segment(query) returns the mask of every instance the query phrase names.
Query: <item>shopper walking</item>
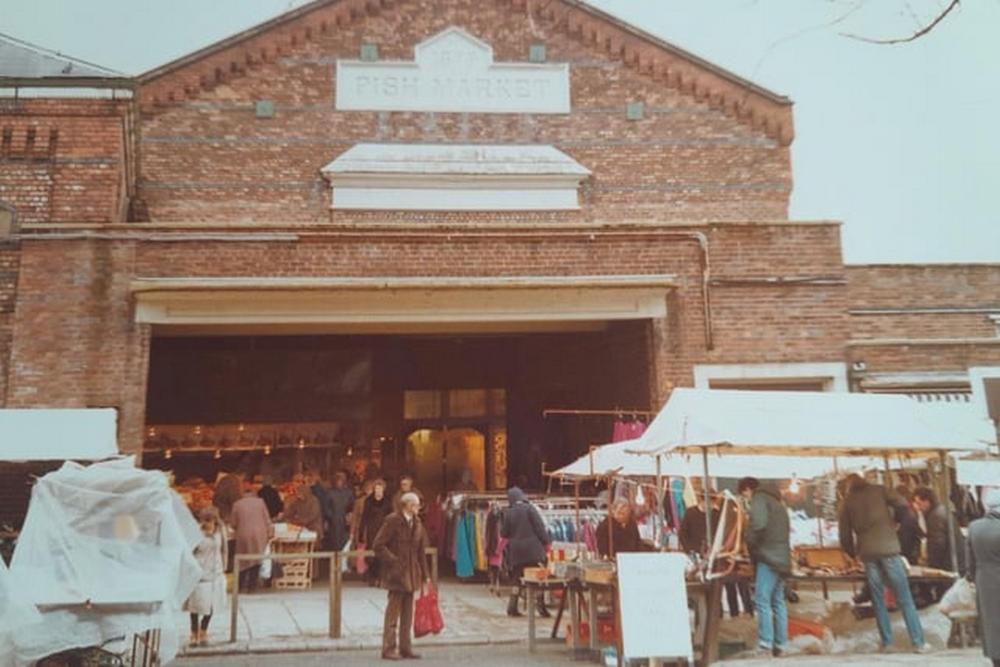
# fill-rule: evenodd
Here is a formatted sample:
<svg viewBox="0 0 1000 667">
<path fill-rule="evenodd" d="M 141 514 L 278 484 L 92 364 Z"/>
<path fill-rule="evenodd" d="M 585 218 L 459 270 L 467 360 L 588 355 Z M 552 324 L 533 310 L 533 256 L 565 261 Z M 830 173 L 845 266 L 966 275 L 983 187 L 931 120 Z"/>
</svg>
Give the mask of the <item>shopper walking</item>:
<svg viewBox="0 0 1000 667">
<path fill-rule="evenodd" d="M 383 639 L 381 657 L 386 660 L 413 659 L 420 657 L 412 651 L 412 633 L 414 592 L 429 581 L 429 571 L 425 555 L 427 544 L 426 534 L 418 515 L 420 506 L 419 496 L 411 492 L 403 495 L 400 500 L 400 510 L 387 516 L 374 540 L 373 549 L 380 562 L 382 587 L 388 590 L 388 600 L 384 618 Z"/>
<path fill-rule="evenodd" d="M 507 611 L 508 616 L 519 616 L 518 604 L 522 589 L 522 581 L 525 567 L 545 565 L 547 558 L 547 550 L 550 544 L 550 540 L 542 519 L 537 509 L 531 504 L 523 491 L 516 486 L 508 490 L 509 507 L 505 512 L 501 528 L 501 536 L 507 539 L 505 560 L 516 582 L 516 587 L 509 600 Z M 543 597 L 539 596 L 538 612 L 543 616 L 549 616 Z"/>
<path fill-rule="evenodd" d="M 970 523 L 968 530 L 968 578 L 976 584 L 978 614 L 984 653 L 992 662 L 994 667 L 1000 667 L 1000 488 L 995 488 L 986 492 L 983 502 L 986 512 L 985 516 Z"/>
<path fill-rule="evenodd" d="M 372 550 L 377 535 L 385 519 L 392 511 L 392 502 L 386 494 L 386 484 L 384 480 L 379 479 L 374 481 L 371 494 L 365 499 L 362 511 L 358 537 L 360 545 Z M 380 584 L 380 567 L 378 558 L 366 558 L 367 569 L 365 573 L 366 581 L 372 586 Z"/>
<path fill-rule="evenodd" d="M 219 516 L 217 508 L 212 506 L 201 509 L 198 516 L 203 536 L 193 553 L 202 571 L 201 578 L 185 604 L 185 609 L 190 615 L 190 645 L 207 645 L 208 628 L 213 614 L 219 613 L 225 606 L 226 592 L 225 567 L 227 559 L 227 538 L 225 528 Z"/>
<path fill-rule="evenodd" d="M 273 533 L 273 526 L 265 503 L 254 492 L 252 485 L 246 483 L 243 497 L 232 506 L 231 524 L 234 530 L 236 554 L 263 554 Z M 240 590 L 249 592 L 255 590 L 259 582 L 261 563 L 257 561 L 241 561 L 238 583 Z"/>
<path fill-rule="evenodd" d="M 758 629 L 758 649 L 779 658 L 786 651 L 788 618 L 784 579 L 791 571 L 790 531 L 788 511 L 781 499 L 780 492 L 772 486 L 764 487 L 755 477 L 745 477 L 738 482 L 738 492 L 749 501 L 749 523 L 746 536 L 747 545 L 755 566 L 755 600 Z"/>
<path fill-rule="evenodd" d="M 932 649 L 925 641 L 921 624 L 910 589 L 901 553 L 901 547 L 895 527 L 896 516 L 905 501 L 884 487 L 867 483 L 860 475 L 852 474 L 845 479 L 846 494 L 839 520 L 840 545 L 843 551 L 853 558 L 859 558 L 864 566 L 867 582 L 871 591 L 872 603 L 881 640 L 882 650 L 888 650 L 893 642 L 891 622 L 885 601 L 885 589 L 887 585 L 893 592 L 903 615 L 912 645 L 917 653 L 927 653 Z"/>
</svg>

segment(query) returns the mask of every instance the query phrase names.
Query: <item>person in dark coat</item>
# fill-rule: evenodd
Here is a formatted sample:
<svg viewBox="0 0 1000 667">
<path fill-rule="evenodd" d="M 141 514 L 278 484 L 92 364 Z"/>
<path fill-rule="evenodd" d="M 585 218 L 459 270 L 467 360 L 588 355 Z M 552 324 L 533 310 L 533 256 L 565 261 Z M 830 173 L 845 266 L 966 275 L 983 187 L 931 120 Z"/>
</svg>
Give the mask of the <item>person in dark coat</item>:
<svg viewBox="0 0 1000 667">
<path fill-rule="evenodd" d="M 284 504 L 279 494 L 272 484 L 272 478 L 269 476 L 264 476 L 262 486 L 258 492 L 258 496 L 264 501 L 268 509 L 271 519 L 274 520 L 284 511 Z"/>
<path fill-rule="evenodd" d="M 384 620 L 382 658 L 389 660 L 404 658 L 414 659 L 420 657 L 412 652 L 412 633 L 414 593 L 430 580 L 425 553 L 428 545 L 426 534 L 418 515 L 420 504 L 419 497 L 412 493 L 406 493 L 400 500 L 400 510 L 387 515 L 371 546 L 380 562 L 382 587 L 388 591 L 388 600 Z"/>
<path fill-rule="evenodd" d="M 329 524 L 330 536 L 329 543 L 332 549 L 339 551 L 343 549 L 349 540 L 350 534 L 348 516 L 352 510 L 355 498 L 355 494 L 347 482 L 347 474 L 343 471 L 339 471 L 335 474 L 333 488 L 328 492 L 329 504 Z"/>
<path fill-rule="evenodd" d="M 976 584 L 977 605 L 984 655 L 992 661 L 993 667 L 1000 667 L 1000 489 L 995 488 L 986 492 L 983 502 L 986 512 L 985 516 L 971 522 L 968 529 L 967 578 Z"/>
<path fill-rule="evenodd" d="M 540 514 L 521 489 L 515 486 L 508 490 L 509 507 L 505 512 L 501 526 L 501 536 L 508 540 L 506 547 L 505 560 L 517 583 L 516 587 L 510 598 L 507 611 L 508 616 L 519 616 L 518 607 L 525 567 L 545 565 L 547 558 L 547 550 L 551 542 Z M 549 616 L 543 600 L 538 608 L 541 616 Z"/>
<path fill-rule="evenodd" d="M 791 570 L 790 525 L 787 508 L 782 501 L 780 493 L 775 487 L 763 487 L 756 478 L 748 477 L 740 480 L 738 484 L 738 492 L 749 501 L 749 523 L 746 535 L 746 542 L 751 556 L 755 564 L 755 602 L 758 625 L 758 650 L 768 652 L 778 658 L 786 651 L 788 618 L 784 580 Z"/>
<path fill-rule="evenodd" d="M 893 638 L 890 617 L 886 606 L 884 593 L 886 585 L 892 590 L 903 615 L 912 645 L 917 652 L 927 653 L 932 649 L 925 641 L 921 623 L 913 598 L 901 554 L 901 548 L 895 525 L 897 508 L 905 502 L 893 492 L 882 486 L 870 484 L 859 475 L 851 474 L 845 481 L 846 494 L 839 519 L 840 547 L 848 556 L 860 559 L 864 566 L 867 582 L 872 594 L 872 603 L 883 649 L 888 649 L 892 644 Z"/>
<path fill-rule="evenodd" d="M 939 502 L 934 491 L 926 487 L 919 487 L 914 493 L 913 503 L 916 509 L 922 513 L 925 519 L 927 538 L 927 562 L 928 566 L 949 571 L 953 570 L 951 544 L 948 534 L 948 510 L 944 503 Z M 953 529 L 959 573 L 964 573 L 965 557 L 964 543 L 957 516 L 952 512 Z"/>
<path fill-rule="evenodd" d="M 365 498 L 359 526 L 359 541 L 370 549 L 385 519 L 392 511 L 392 500 L 385 494 L 386 488 L 386 482 L 380 479 L 374 481 L 372 494 Z M 379 562 L 377 558 L 370 558 L 366 560 L 368 566 L 365 576 L 370 585 L 378 585 L 379 579 Z"/>
<path fill-rule="evenodd" d="M 308 475 L 309 488 L 318 501 L 323 516 L 324 524 L 324 539 L 322 543 L 325 549 L 329 547 L 329 531 L 331 522 L 332 514 L 328 490 L 322 481 L 318 472 L 313 472 Z"/>
<path fill-rule="evenodd" d="M 617 553 L 623 553 L 651 551 L 651 547 L 643 543 L 639 534 L 638 526 L 632 517 L 629 502 L 624 498 L 619 498 L 612 505 L 607 516 L 601 521 L 596 530 L 597 545 L 600 556 L 614 560 Z"/>
</svg>

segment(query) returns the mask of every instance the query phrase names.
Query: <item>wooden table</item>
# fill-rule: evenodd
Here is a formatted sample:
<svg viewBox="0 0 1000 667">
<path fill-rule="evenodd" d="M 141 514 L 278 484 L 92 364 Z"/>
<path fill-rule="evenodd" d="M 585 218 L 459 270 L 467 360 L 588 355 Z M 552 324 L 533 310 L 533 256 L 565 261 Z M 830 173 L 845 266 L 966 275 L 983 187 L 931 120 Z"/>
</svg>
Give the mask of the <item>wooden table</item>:
<svg viewBox="0 0 1000 667">
<path fill-rule="evenodd" d="M 570 650 L 576 659 L 588 654 L 593 659 L 600 660 L 600 645 L 597 624 L 597 598 L 600 593 L 611 594 L 615 619 L 616 647 L 619 667 L 624 659 L 617 586 L 617 582 L 600 583 L 574 579 L 551 579 L 541 580 L 521 579 L 527 594 L 529 646 L 529 652 L 534 653 L 537 647 L 535 598 L 537 594 L 560 589 L 564 594 L 549 638 L 556 639 L 564 606 L 569 605 L 571 628 Z M 706 667 L 718 659 L 718 638 L 722 620 L 721 609 L 721 594 L 724 583 L 730 582 L 729 578 L 704 582 L 687 582 L 688 599 L 696 604 L 696 625 L 693 629 L 697 646 L 702 647 L 695 664 L 699 667 Z M 585 649 L 579 645 L 580 603 L 585 594 L 588 599 L 590 635 L 588 645 Z"/>
</svg>

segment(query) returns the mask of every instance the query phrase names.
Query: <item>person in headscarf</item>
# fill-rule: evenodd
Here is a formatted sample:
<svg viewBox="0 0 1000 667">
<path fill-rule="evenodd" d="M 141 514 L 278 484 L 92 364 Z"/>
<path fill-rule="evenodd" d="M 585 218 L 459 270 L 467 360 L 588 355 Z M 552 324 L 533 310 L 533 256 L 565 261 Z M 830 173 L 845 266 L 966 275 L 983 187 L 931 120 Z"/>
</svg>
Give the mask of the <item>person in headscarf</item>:
<svg viewBox="0 0 1000 667">
<path fill-rule="evenodd" d="M 1000 667 L 1000 488 L 992 488 L 984 494 L 983 502 L 986 512 L 985 516 L 970 523 L 968 529 L 967 578 L 976 584 L 977 605 L 984 655 L 992 661 L 993 667 Z"/>
<path fill-rule="evenodd" d="M 518 604 L 521 592 L 521 582 L 526 567 L 544 565 L 547 560 L 547 550 L 551 542 L 539 512 L 529 501 L 525 493 L 516 486 L 508 490 L 509 507 L 506 511 L 501 526 L 501 536 L 508 540 L 505 557 L 509 568 L 514 574 L 516 587 L 510 598 L 507 611 L 508 616 L 519 616 Z M 550 615 L 541 599 L 538 612 L 542 617 Z"/>
</svg>

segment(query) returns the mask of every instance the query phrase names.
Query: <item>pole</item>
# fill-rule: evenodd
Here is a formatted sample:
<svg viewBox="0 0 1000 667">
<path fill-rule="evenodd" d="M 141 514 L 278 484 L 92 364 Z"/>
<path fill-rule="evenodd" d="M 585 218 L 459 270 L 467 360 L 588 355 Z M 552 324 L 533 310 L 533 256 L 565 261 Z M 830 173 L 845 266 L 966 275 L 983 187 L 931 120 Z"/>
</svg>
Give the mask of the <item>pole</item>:
<svg viewBox="0 0 1000 667">
<path fill-rule="evenodd" d="M 706 544 L 710 546 L 713 542 L 712 522 L 711 517 L 712 508 L 710 500 L 709 479 L 708 450 L 707 446 L 702 448 L 703 460 L 703 491 L 705 507 L 706 539 Z"/>
<path fill-rule="evenodd" d="M 230 639 L 230 643 L 235 643 L 237 640 L 237 631 L 239 600 L 239 576 L 241 560 L 240 553 L 234 556 L 234 562 L 233 571 L 234 575 L 231 608 Z"/>
<path fill-rule="evenodd" d="M 951 556 L 952 571 L 958 573 L 959 569 L 958 562 L 957 546 L 955 534 L 955 519 L 951 501 L 951 485 L 950 474 L 947 464 L 947 454 L 943 449 L 939 453 L 939 457 L 943 479 L 944 497 L 939 500 L 946 507 L 948 536 Z"/>
<path fill-rule="evenodd" d="M 664 544 L 663 538 L 664 528 L 664 509 L 663 505 L 665 492 L 664 490 L 662 472 L 662 454 L 656 454 L 656 489 L 657 497 L 655 506 L 658 508 L 658 514 L 657 521 L 653 524 L 660 530 L 656 537 L 656 545 L 658 549 Z"/>
<path fill-rule="evenodd" d="M 580 509 L 580 483 L 578 479 L 574 483 L 574 495 L 575 517 L 575 521 L 576 527 L 574 532 L 577 538 L 577 545 L 582 544 Z"/>
<path fill-rule="evenodd" d="M 329 636 L 336 639 L 341 638 L 342 620 L 342 593 L 341 552 L 335 552 L 330 559 L 330 595 Z"/>
</svg>

